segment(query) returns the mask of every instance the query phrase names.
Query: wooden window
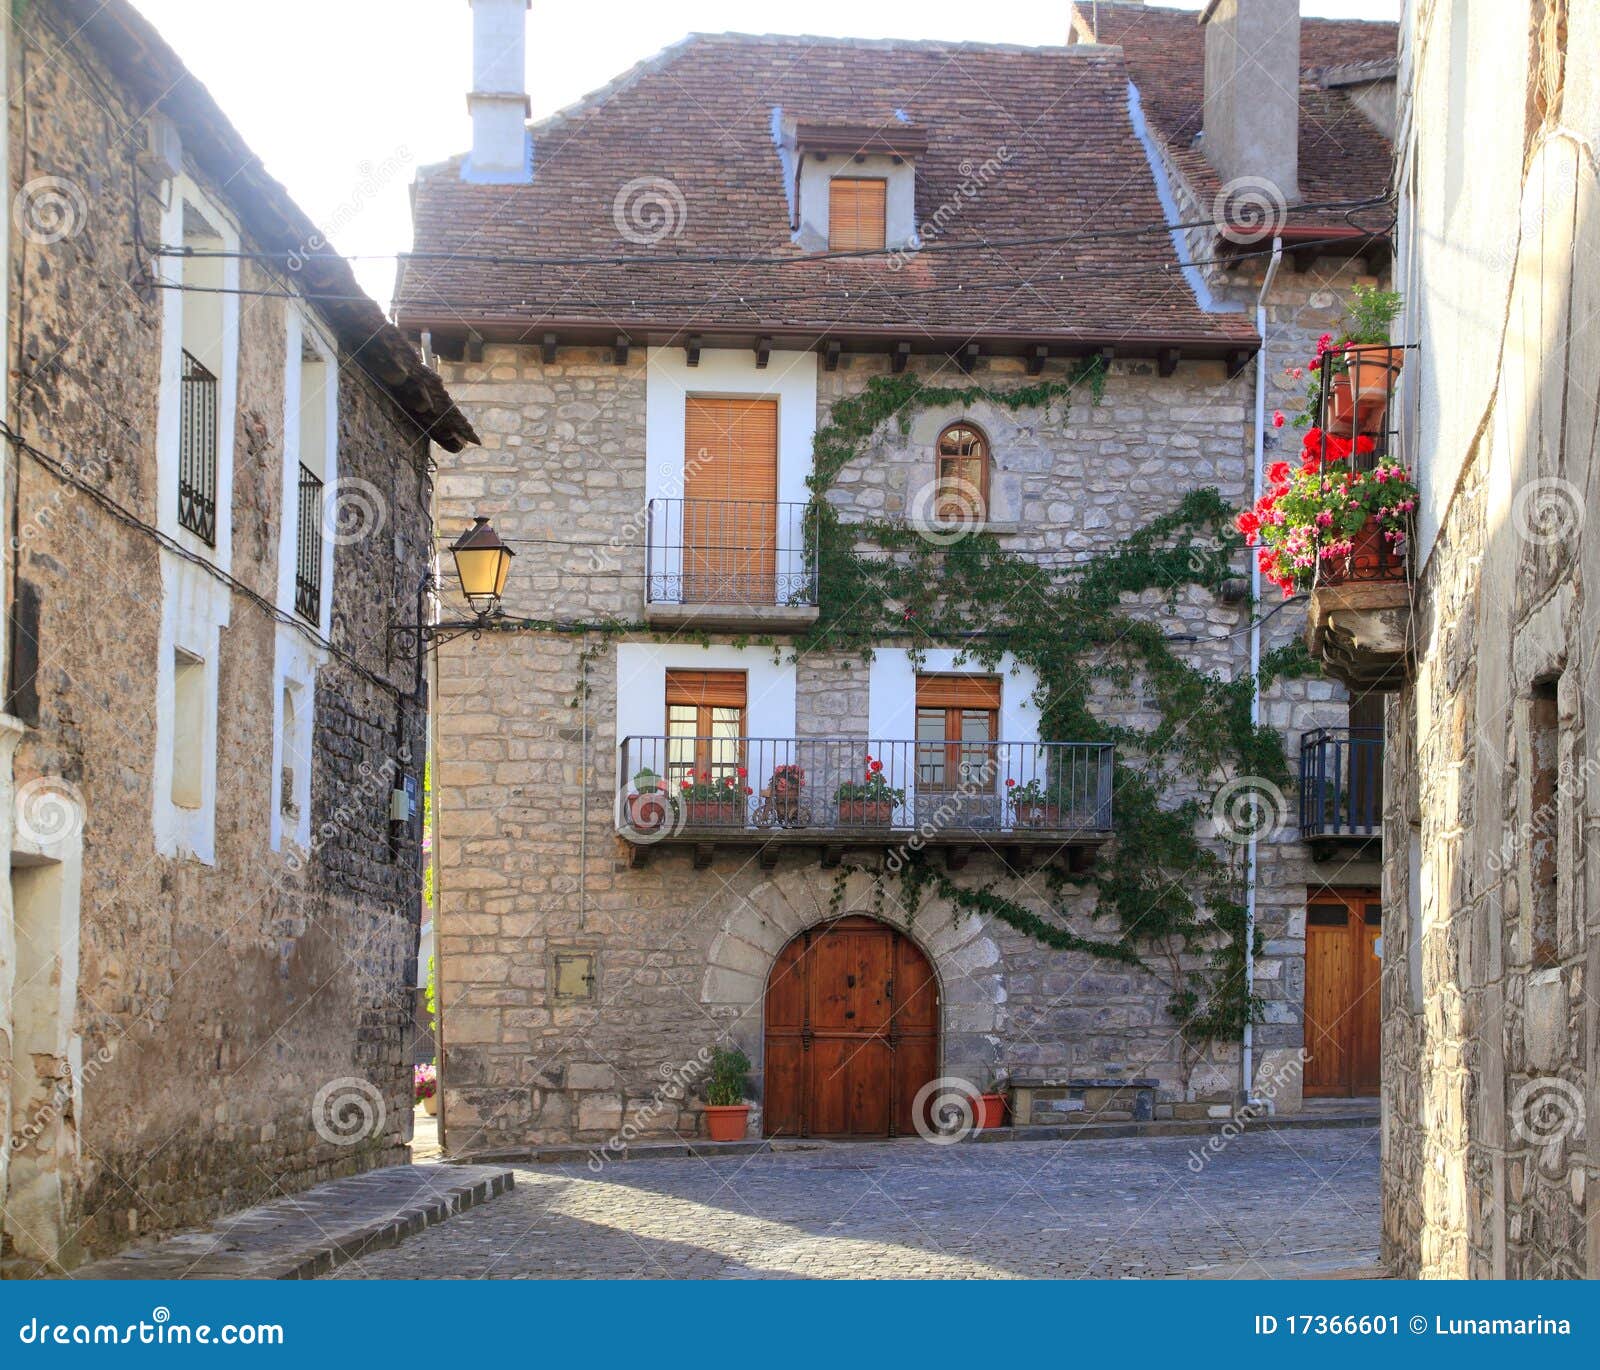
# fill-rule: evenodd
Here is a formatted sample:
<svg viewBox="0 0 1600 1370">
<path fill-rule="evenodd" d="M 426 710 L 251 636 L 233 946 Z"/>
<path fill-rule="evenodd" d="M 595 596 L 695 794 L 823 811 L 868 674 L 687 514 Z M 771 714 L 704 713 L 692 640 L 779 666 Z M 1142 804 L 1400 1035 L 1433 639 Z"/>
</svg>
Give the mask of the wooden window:
<svg viewBox="0 0 1600 1370">
<path fill-rule="evenodd" d="M 919 675 L 916 688 L 917 783 L 919 791 L 949 791 L 964 787 L 978 791 L 993 790 L 998 773 L 993 743 L 997 740 L 1001 685 L 998 677 L 953 675 Z"/>
<path fill-rule="evenodd" d="M 885 225 L 886 181 L 882 179 L 847 178 L 841 177 L 829 181 L 829 250 L 836 251 L 878 250 L 886 246 Z"/>
<path fill-rule="evenodd" d="M 945 428 L 939 437 L 937 445 L 935 516 L 943 522 L 984 522 L 988 516 L 990 452 L 987 440 L 979 429 L 968 423 L 956 423 Z"/>
<path fill-rule="evenodd" d="M 746 675 L 739 671 L 668 670 L 666 674 L 667 780 L 674 789 L 693 771 L 697 780 L 720 784 L 730 778 L 738 780 L 737 771 L 743 766 L 746 702 Z"/>
</svg>

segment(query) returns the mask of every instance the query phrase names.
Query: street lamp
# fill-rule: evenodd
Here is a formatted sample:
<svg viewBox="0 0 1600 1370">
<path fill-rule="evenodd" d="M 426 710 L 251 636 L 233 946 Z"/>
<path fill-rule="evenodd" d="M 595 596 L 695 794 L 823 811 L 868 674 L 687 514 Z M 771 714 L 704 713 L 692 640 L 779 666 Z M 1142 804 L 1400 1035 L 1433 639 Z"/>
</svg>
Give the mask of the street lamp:
<svg viewBox="0 0 1600 1370">
<path fill-rule="evenodd" d="M 450 546 L 463 594 L 481 623 L 497 613 L 514 552 L 502 542 L 486 517 L 477 516 L 470 527 Z"/>
</svg>

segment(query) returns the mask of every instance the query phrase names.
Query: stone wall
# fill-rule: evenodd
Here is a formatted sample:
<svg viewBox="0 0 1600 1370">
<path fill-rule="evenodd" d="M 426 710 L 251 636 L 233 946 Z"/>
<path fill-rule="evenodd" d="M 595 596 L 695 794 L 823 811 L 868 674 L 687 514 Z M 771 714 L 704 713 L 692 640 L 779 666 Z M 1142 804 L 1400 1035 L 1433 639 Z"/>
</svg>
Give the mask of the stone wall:
<svg viewBox="0 0 1600 1370">
<path fill-rule="evenodd" d="M 485 513 L 520 552 L 505 605 L 509 616 L 596 624 L 591 633 L 506 633 L 453 642 L 440 653 L 438 687 L 439 935 L 445 1144 L 455 1156 L 573 1140 L 602 1143 L 626 1125 L 639 1136 L 698 1130 L 693 1100 L 661 1100 L 661 1080 L 723 1034 L 733 1036 L 760 1067 L 760 986 L 783 940 L 826 915 L 834 877 L 812 854 L 783 856 L 771 872 L 730 851 L 698 871 L 686 853 L 662 846 L 636 870 L 615 835 L 617 635 L 603 625 L 637 625 L 644 615 L 645 357 L 616 366 L 609 351 L 562 347 L 551 365 L 533 348 L 486 344 L 481 361 L 449 365 L 445 379 L 484 437 L 485 450 L 440 460 L 439 524 L 447 534 Z M 889 426 L 843 471 L 830 496 L 847 516 L 902 514 L 931 468 L 930 445 L 942 424 L 964 416 L 982 423 L 995 446 L 997 490 L 1014 517 L 998 530 L 1008 546 L 1060 558 L 1107 549 L 1197 485 L 1216 485 L 1230 502 L 1248 500 L 1254 372 L 1229 381 L 1219 363 L 1186 363 L 1169 379 L 1139 360 L 1114 360 L 1100 407 L 1080 398 L 1067 417 L 992 407 L 918 414 L 907 436 Z M 1159 979 L 1082 954 L 1054 952 L 1012 931 L 931 903 L 911 919 L 888 881 L 881 906 L 867 876 L 851 876 L 844 904 L 907 926 L 940 970 L 945 995 L 945 1071 L 979 1080 L 991 1068 L 1050 1075 L 1160 1078 L 1159 1112 L 1230 1105 L 1241 1090 L 1239 1047 L 1222 1047 L 1202 1062 L 1182 1062 Z M 1376 883 L 1375 862 L 1318 862 L 1299 840 L 1290 792 L 1281 828 L 1260 847 L 1256 983 L 1267 1017 L 1255 1030 L 1256 1074 L 1281 1110 L 1298 1107 L 1306 888 Z M 1273 298 L 1271 407 L 1299 408 L 1280 366 L 1307 358 L 1360 268 L 1325 260 L 1303 275 L 1285 269 Z M 1186 589 L 1170 610 L 1156 591 L 1129 607 L 1170 624 L 1189 659 L 1227 679 L 1249 668 L 1247 610 Z M 828 652 L 796 662 L 796 730 L 802 736 L 868 736 L 866 661 Z M 1283 730 L 1292 763 L 1302 729 L 1347 720 L 1342 689 L 1317 679 L 1277 682 L 1263 699 L 1263 718 Z M 888 370 L 887 358 L 847 355 L 819 380 L 819 425 L 833 402 Z M 1041 910 L 1059 907 L 1042 885 L 975 854 L 967 874 Z M 594 1000 L 559 999 L 551 980 L 558 956 L 594 955 Z M 1025 380 L 1019 362 L 980 361 L 974 380 L 1000 389 Z M 1267 621 L 1264 651 L 1292 640 L 1302 623 L 1293 606 Z M 1109 717 L 1140 718 L 1138 691 L 1104 700 Z M 1257 283 L 1247 265 L 1218 285 L 1252 301 Z M 1065 908 L 1076 930 L 1103 934 L 1079 898 Z M 693 665 L 698 636 L 683 636 L 683 664 Z"/>
<path fill-rule="evenodd" d="M 159 243 L 165 169 L 149 155 L 145 112 L 80 45 L 65 46 L 38 13 L 14 26 L 10 196 L 45 177 L 60 177 L 84 197 L 79 227 L 54 242 L 14 231 L 10 269 L 19 353 L 14 422 L 26 440 L 67 472 L 12 449 L 15 598 L 37 602 L 37 672 L 10 701 L 29 726 L 16 751 L 20 830 L 26 837 L 30 797 L 68 795 L 81 819 L 82 879 L 76 924 L 58 930 L 76 954 L 77 994 L 52 1063 L 34 1065 L 54 1082 L 56 1106 L 40 1108 L 39 1080 L 10 1099 L 13 1218 L 4 1235 L 8 1269 L 64 1265 L 334 1176 L 403 1158 L 411 1117 L 408 1047 L 420 897 L 415 828 L 393 846 L 387 808 L 396 763 L 420 776 L 423 730 L 409 662 L 392 653 L 389 625 L 410 620 L 431 537 L 426 440 L 348 354 L 339 356 L 339 489 L 355 488 L 373 516 L 347 530 L 335 553 L 331 645 L 316 679 L 311 851 L 271 847 L 275 640 L 284 632 L 311 648 L 303 631 L 274 620 L 282 498 L 286 302 L 269 294 L 243 297 L 240 333 L 234 497 L 232 618 L 220 637 L 215 864 L 156 855 L 152 830 L 157 662 L 164 586 L 155 536 L 162 292 L 145 286 L 153 261 L 132 248 L 136 220 L 146 245 Z M 313 1102 L 321 1087 L 341 1080 L 370 1110 L 350 1145 L 313 1126 Z M 20 1229 L 24 1183 L 41 1194 L 50 1171 L 55 1236 Z M 290 283 L 246 260 L 241 287 L 271 293 Z M 21 1049 L 31 1027 L 5 1014 Z M 227 186 L 201 185 L 225 209 Z"/>
<path fill-rule="evenodd" d="M 1427 148 L 1467 126 L 1491 130 L 1448 188 L 1402 168 L 1402 250 L 1409 265 L 1407 330 L 1427 364 L 1408 370 L 1406 401 L 1423 478 L 1424 563 L 1413 602 L 1414 677 L 1389 705 L 1385 893 L 1400 916 L 1385 930 L 1383 1210 L 1385 1259 L 1399 1276 L 1532 1279 L 1600 1277 L 1599 1071 L 1600 868 L 1591 851 L 1600 818 L 1600 753 L 1589 725 L 1597 694 L 1594 627 L 1585 594 L 1600 576 L 1600 540 L 1594 533 L 1596 355 L 1590 335 L 1600 293 L 1591 265 L 1600 246 L 1592 162 L 1585 150 L 1600 134 L 1600 13 L 1530 0 L 1505 19 L 1526 41 L 1502 55 L 1502 79 L 1488 85 L 1463 80 L 1485 60 L 1487 36 L 1450 28 L 1464 19 L 1447 11 L 1414 14 L 1402 29 L 1403 120 Z M 1475 234 L 1458 242 L 1440 227 L 1471 221 Z M 1412 67 L 1423 47 L 1450 59 Z"/>
</svg>

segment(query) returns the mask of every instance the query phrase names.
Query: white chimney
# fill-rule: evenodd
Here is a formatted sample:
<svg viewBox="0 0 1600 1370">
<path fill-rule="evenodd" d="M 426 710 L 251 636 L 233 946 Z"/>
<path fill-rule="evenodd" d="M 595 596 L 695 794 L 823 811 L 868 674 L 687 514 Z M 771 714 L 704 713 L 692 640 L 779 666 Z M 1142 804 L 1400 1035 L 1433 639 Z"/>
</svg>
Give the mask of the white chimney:
<svg viewBox="0 0 1600 1370">
<path fill-rule="evenodd" d="M 530 112 L 525 73 L 526 15 L 532 0 L 470 0 L 473 28 L 473 87 L 467 98 L 472 121 L 472 148 L 462 171 L 463 180 L 494 184 L 528 183 L 531 179 L 531 151 L 526 125 Z"/>
<path fill-rule="evenodd" d="M 1298 0 L 1210 0 L 1199 20 L 1205 27 L 1205 58 L 1202 150 L 1224 183 L 1240 178 L 1262 179 L 1276 186 L 1287 204 L 1298 201 L 1298 140 L 1300 61 L 1300 17 Z"/>
</svg>

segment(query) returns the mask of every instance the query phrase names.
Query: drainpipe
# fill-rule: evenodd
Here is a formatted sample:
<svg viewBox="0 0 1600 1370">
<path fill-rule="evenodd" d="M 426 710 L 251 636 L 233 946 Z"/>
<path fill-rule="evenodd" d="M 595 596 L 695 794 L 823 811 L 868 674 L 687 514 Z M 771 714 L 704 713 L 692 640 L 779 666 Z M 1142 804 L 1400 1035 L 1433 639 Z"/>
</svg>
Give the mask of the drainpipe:
<svg viewBox="0 0 1600 1370">
<path fill-rule="evenodd" d="M 1282 260 L 1282 237 L 1274 236 L 1272 254 L 1256 300 L 1256 326 L 1261 342 L 1257 358 L 1252 485 L 1252 503 L 1259 501 L 1263 493 L 1268 357 L 1267 298 Z M 1261 572 L 1257 558 L 1251 557 L 1251 625 L 1249 637 L 1250 675 L 1252 684 L 1250 714 L 1252 727 L 1260 725 L 1260 672 L 1261 644 L 1259 604 L 1261 593 Z M 1253 834 L 1247 845 L 1246 934 L 1245 983 L 1247 997 L 1253 995 L 1258 843 Z M 1253 1021 L 1246 1020 L 1242 1045 L 1242 1092 L 1248 1107 L 1262 1103 L 1253 1094 Z"/>
</svg>

